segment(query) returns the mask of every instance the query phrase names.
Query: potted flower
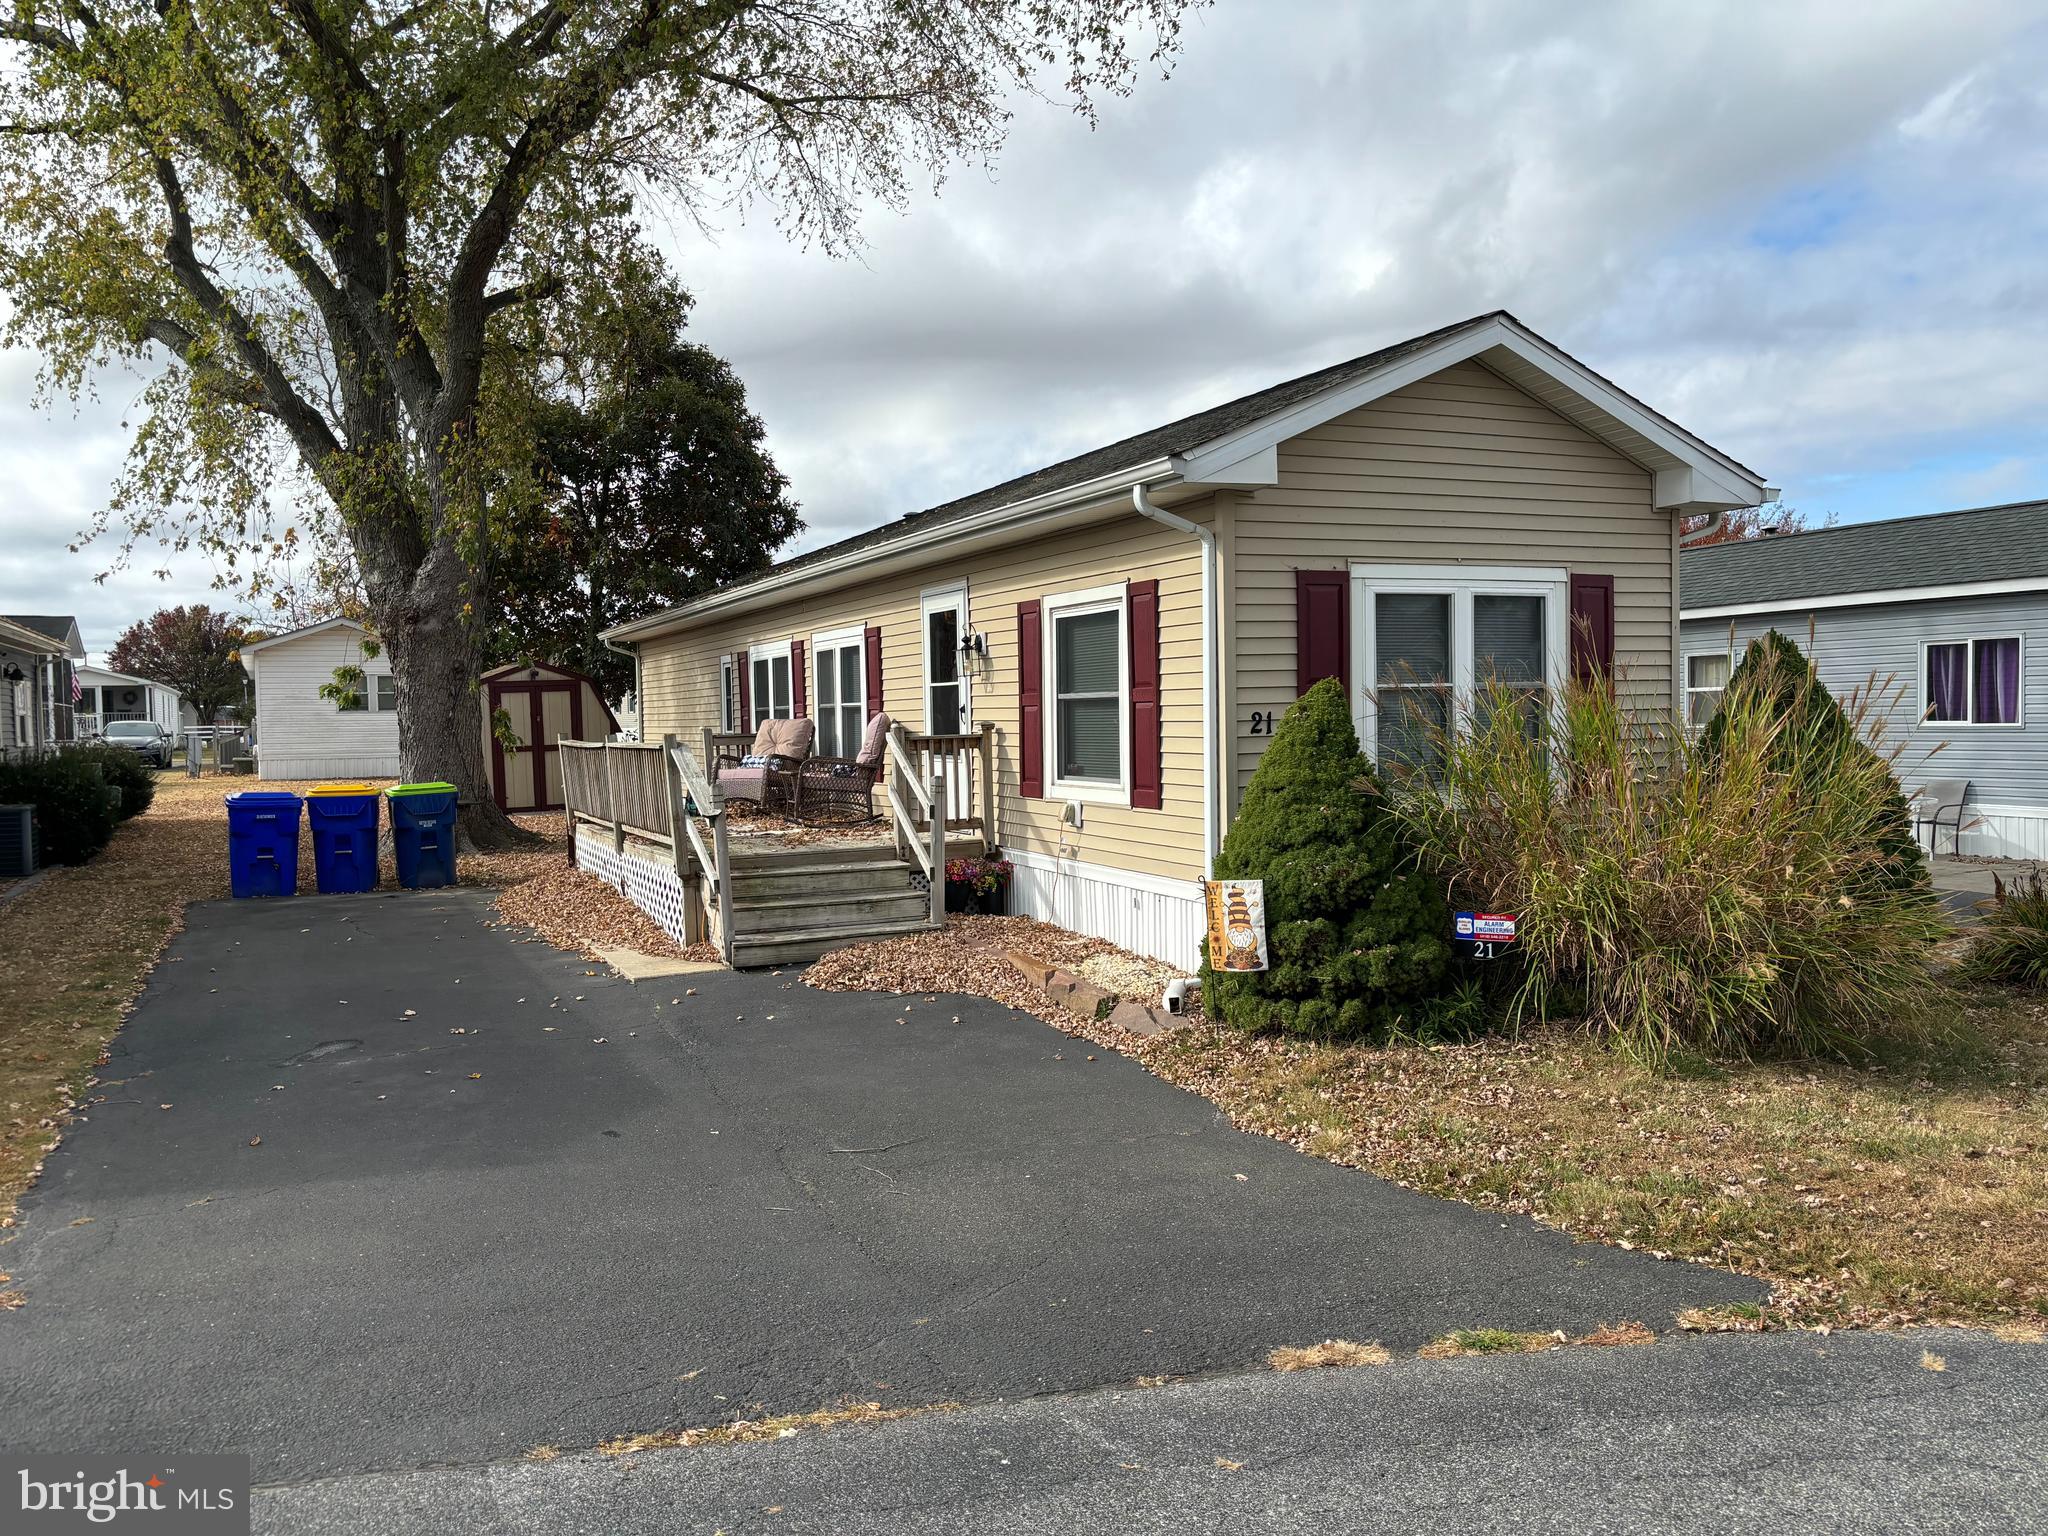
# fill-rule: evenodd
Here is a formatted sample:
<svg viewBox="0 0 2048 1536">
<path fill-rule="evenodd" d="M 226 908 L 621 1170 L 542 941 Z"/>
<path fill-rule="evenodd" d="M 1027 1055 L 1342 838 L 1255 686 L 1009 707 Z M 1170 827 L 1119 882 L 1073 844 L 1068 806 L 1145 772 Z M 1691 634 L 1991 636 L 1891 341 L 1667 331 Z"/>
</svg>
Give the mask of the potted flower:
<svg viewBox="0 0 2048 1536">
<path fill-rule="evenodd" d="M 984 857 L 961 857 L 948 860 L 945 867 L 946 893 L 946 910 L 951 912 L 1000 915 L 1007 910 L 1007 891 L 1013 875 L 1013 864 L 998 854 Z"/>
</svg>

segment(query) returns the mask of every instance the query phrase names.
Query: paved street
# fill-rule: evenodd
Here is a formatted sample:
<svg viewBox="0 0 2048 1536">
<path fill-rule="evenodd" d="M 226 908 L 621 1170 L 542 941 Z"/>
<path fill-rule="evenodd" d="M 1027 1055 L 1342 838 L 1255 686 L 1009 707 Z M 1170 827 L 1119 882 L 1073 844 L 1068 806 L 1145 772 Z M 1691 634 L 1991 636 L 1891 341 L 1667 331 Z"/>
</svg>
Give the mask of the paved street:
<svg viewBox="0 0 2048 1536">
<path fill-rule="evenodd" d="M 1146 1533 L 1451 1532 L 1775 1533 L 2014 1532 L 2048 1528 L 2048 1346 L 1999 1344 L 1981 1335 L 1725 1336 L 1664 1341 L 1655 1346 L 1276 1375 L 1240 1374 L 1162 1388 L 1046 1398 L 771 1442 L 364 1478 L 265 1491 L 256 1500 L 256 1530 L 281 1536 L 341 1536 L 373 1530 L 526 1536 L 649 1536 L 720 1531 L 862 1536 L 980 1533 Z M 1946 1369 L 1923 1367 L 1930 1348 Z"/>
<path fill-rule="evenodd" d="M 895 1404 L 1010 1399 L 1255 1366 L 1272 1346 L 1343 1336 L 1408 1350 L 1457 1325 L 1572 1330 L 1628 1318 L 1666 1327 L 1679 1307 L 1759 1294 L 1748 1279 L 1570 1240 L 1530 1223 L 1434 1200 L 1232 1130 L 1210 1106 L 1118 1058 L 987 1001 L 811 993 L 786 976 L 724 974 L 634 987 L 488 922 L 489 896 L 458 891 L 198 906 L 120 1037 L 99 1102 L 51 1159 L 6 1261 L 29 1305 L 0 1316 L 0 1415 L 18 1449 L 247 1450 L 263 1482 L 507 1460 L 542 1442 L 580 1448 L 621 1433 L 719 1421 L 745 1409 L 810 1410 L 850 1395 Z"/>
</svg>

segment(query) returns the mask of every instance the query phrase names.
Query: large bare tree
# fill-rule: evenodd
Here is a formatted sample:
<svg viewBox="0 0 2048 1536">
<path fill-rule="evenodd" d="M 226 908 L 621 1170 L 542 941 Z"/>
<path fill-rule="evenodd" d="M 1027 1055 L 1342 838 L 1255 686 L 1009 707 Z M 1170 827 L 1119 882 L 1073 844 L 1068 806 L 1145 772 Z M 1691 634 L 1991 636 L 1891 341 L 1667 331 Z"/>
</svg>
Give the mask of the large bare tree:
<svg viewBox="0 0 2048 1536">
<path fill-rule="evenodd" d="M 0 0 L 0 285 L 14 302 L 9 337 L 41 348 L 53 388 L 77 394 L 110 362 L 169 354 L 134 413 L 131 456 L 100 527 L 207 549 L 229 563 L 275 543 L 279 497 L 296 495 L 348 545 L 397 676 L 403 771 L 456 782 L 466 792 L 465 831 L 488 844 L 510 831 L 487 794 L 475 688 L 497 503 L 521 496 L 532 404 L 614 262 L 646 258 L 634 219 L 642 198 L 694 210 L 711 200 L 766 201 L 794 236 L 842 250 L 865 203 L 902 201 L 913 175 L 995 152 L 1017 90 L 1066 95 L 1085 114 L 1177 47 L 1181 0 Z"/>
</svg>

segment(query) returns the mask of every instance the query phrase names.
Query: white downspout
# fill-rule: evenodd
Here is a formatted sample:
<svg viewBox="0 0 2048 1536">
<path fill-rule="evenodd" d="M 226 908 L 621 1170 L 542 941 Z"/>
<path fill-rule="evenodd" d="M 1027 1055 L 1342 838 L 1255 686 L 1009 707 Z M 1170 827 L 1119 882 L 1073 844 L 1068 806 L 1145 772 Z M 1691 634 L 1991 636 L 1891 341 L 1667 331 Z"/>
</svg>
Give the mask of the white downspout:
<svg viewBox="0 0 2048 1536">
<path fill-rule="evenodd" d="M 1194 536 L 1201 542 L 1203 806 L 1203 879 L 1213 877 L 1219 842 L 1217 790 L 1217 723 L 1220 712 L 1219 675 L 1216 639 L 1216 594 L 1220 585 L 1219 553 L 1214 530 L 1153 504 L 1146 487 L 1142 484 L 1132 487 L 1133 508 L 1140 515 L 1178 532 Z"/>
</svg>

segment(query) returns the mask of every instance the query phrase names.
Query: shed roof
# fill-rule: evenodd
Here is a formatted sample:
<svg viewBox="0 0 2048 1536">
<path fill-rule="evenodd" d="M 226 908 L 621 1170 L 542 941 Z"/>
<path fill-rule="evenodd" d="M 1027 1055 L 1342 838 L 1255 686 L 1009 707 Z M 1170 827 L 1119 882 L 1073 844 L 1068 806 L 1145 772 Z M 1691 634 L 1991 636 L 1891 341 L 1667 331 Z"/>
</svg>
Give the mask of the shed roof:
<svg viewBox="0 0 2048 1536">
<path fill-rule="evenodd" d="M 1986 583 L 2048 581 L 2048 501 L 2027 501 L 1727 542 L 1681 552 L 1680 587 L 1683 612 L 1741 607 L 1761 608 L 1822 598 L 1909 593 Z"/>
</svg>

